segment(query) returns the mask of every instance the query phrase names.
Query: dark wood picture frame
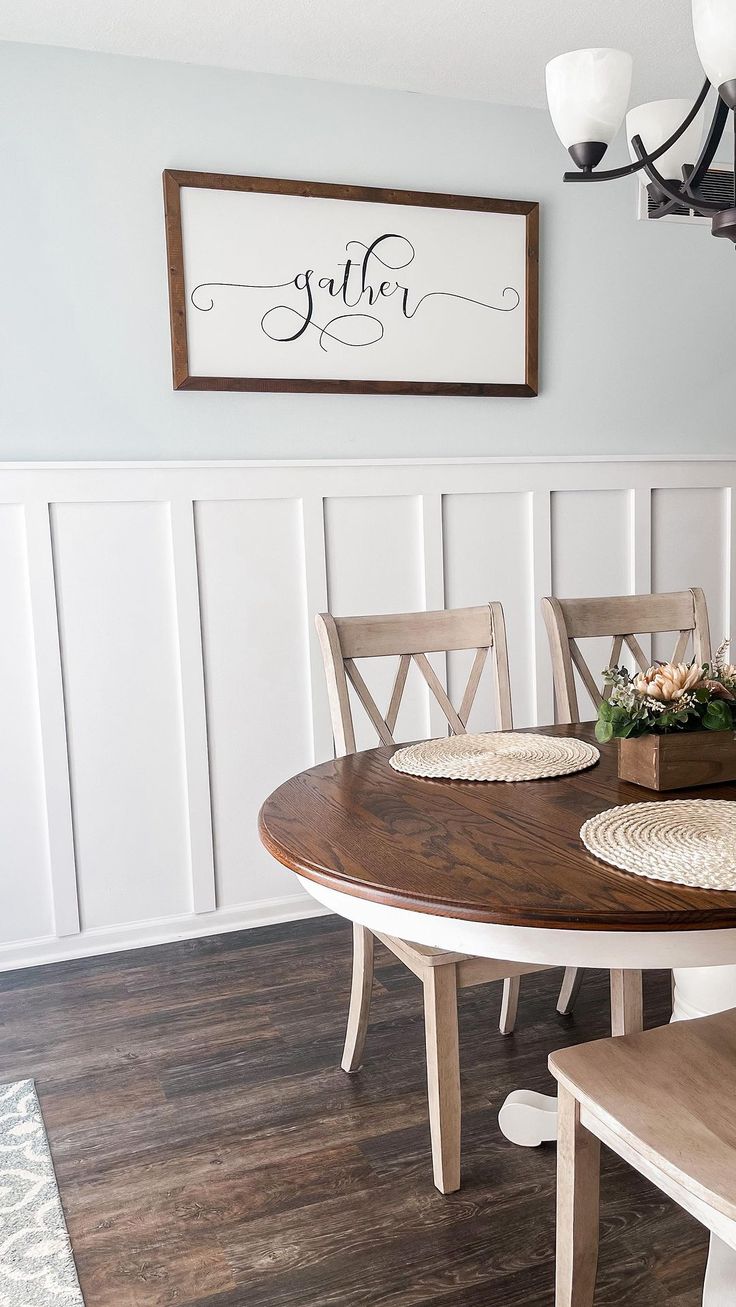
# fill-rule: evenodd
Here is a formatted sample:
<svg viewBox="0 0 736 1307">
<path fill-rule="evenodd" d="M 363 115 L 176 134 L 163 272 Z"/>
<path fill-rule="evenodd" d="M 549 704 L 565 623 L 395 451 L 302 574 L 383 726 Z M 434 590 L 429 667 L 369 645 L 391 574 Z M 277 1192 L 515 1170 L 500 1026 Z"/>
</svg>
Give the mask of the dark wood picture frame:
<svg viewBox="0 0 736 1307">
<path fill-rule="evenodd" d="M 530 397 L 538 395 L 539 262 L 539 204 L 531 201 L 498 200 L 485 197 L 417 192 L 247 176 L 193 172 L 165 169 L 163 174 L 174 389 L 181 390 L 257 391 L 353 394 L 427 394 Z M 525 354 L 525 381 L 521 383 L 484 383 L 419 381 L 219 377 L 191 375 L 189 370 L 180 189 L 189 187 L 347 200 L 519 215 L 526 217 Z"/>
</svg>

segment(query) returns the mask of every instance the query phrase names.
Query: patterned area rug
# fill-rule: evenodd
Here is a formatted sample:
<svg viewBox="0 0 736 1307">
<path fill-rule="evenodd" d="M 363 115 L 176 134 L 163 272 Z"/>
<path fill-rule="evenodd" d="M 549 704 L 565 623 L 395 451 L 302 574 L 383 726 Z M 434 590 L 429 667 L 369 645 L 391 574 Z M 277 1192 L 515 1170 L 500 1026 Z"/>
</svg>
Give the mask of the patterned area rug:
<svg viewBox="0 0 736 1307">
<path fill-rule="evenodd" d="M 84 1307 L 40 1108 L 33 1081 L 27 1080 L 0 1086 L 0 1307 Z"/>
</svg>

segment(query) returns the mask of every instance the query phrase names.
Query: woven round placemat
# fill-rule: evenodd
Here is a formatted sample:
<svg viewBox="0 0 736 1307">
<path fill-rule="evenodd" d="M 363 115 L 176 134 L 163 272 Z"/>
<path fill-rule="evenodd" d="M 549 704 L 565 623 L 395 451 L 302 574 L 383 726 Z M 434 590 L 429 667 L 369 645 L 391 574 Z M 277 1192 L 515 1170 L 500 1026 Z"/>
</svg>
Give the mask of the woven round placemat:
<svg viewBox="0 0 736 1307">
<path fill-rule="evenodd" d="M 736 802 L 713 800 L 674 800 L 655 803 L 640 803 L 608 809 L 585 822 L 580 831 L 582 842 L 595 856 L 619 869 L 651 879 L 667 881 L 695 888 L 736 890 Z"/>
<path fill-rule="evenodd" d="M 391 766 L 398 771 L 419 777 L 479 781 L 496 781 L 511 782 L 549 778 L 577 772 L 593 765 L 599 758 L 599 752 L 592 744 L 572 738 L 551 737 L 540 734 L 515 734 L 508 731 L 480 734 L 469 734 L 430 740 L 408 746 L 396 752 L 390 759 Z"/>
</svg>

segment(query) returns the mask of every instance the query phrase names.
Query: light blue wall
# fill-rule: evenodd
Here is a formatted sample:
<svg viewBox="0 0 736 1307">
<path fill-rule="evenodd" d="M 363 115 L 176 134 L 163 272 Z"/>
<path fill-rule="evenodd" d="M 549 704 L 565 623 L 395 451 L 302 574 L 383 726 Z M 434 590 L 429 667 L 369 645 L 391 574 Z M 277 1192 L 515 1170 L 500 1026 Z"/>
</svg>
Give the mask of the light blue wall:
<svg viewBox="0 0 736 1307">
<path fill-rule="evenodd" d="M 0 48 L 1 271 L 0 326 L 0 459 L 55 459 L 450 456 L 635 452 L 733 452 L 736 381 L 733 361 L 736 264 L 731 250 L 704 230 L 635 222 L 633 182 L 589 189 L 562 186 L 565 157 L 544 112 L 8 43 Z M 542 204 L 541 396 L 530 400 L 428 397 L 312 396 L 172 392 L 160 172 L 168 167 L 539 199 Z"/>
</svg>

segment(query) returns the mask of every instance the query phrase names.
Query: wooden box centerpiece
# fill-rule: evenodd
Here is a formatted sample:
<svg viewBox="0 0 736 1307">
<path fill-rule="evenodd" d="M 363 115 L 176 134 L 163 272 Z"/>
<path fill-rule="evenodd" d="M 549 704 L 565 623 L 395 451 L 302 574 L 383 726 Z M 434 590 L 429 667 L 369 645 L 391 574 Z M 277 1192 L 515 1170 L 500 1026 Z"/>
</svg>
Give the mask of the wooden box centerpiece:
<svg viewBox="0 0 736 1307">
<path fill-rule="evenodd" d="M 606 693 L 599 707 L 596 735 L 600 742 L 618 739 L 618 778 L 659 792 L 736 781 L 736 666 L 724 663 L 724 643 L 712 664 L 659 663 L 633 675 L 624 667 L 609 668 L 604 674 Z"/>
<path fill-rule="evenodd" d="M 709 785 L 736 780 L 736 733 L 732 730 L 711 731 L 702 729 L 668 734 L 645 734 L 632 738 L 618 740 L 618 776 L 622 780 L 654 790 L 665 791 Z"/>
</svg>

